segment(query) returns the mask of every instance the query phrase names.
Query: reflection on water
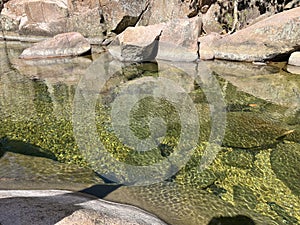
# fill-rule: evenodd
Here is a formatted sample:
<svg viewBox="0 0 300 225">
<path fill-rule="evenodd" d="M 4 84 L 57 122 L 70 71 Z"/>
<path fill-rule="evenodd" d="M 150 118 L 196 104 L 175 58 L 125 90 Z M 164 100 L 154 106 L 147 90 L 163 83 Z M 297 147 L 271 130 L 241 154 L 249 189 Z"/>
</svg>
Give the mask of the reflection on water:
<svg viewBox="0 0 300 225">
<path fill-rule="evenodd" d="M 161 176 L 166 181 L 144 186 L 123 186 L 108 195 L 107 199 L 137 205 L 156 214 L 172 225 L 232 223 L 239 219 L 249 224 L 297 224 L 300 219 L 300 101 L 300 78 L 273 65 L 260 67 L 249 64 L 226 62 L 211 62 L 195 64 L 162 62 L 138 64 L 121 64 L 108 57 L 102 59 L 78 58 L 43 61 L 24 61 L 17 58 L 22 49 L 21 45 L 1 43 L 0 106 L 0 188 L 50 188 L 78 189 L 103 182 L 96 174 L 122 181 L 130 180 L 134 185 L 151 171 L 151 179 L 159 181 Z M 221 148 L 217 146 L 216 134 L 222 133 L 222 125 L 227 123 Z M 82 110 L 92 108 L 90 113 L 82 114 L 79 120 L 73 118 L 79 104 Z M 218 117 L 222 103 L 218 98 L 225 99 L 226 117 Z M 108 154 L 103 154 L 103 149 L 94 146 L 99 142 Z M 102 89 L 97 88 L 97 82 L 102 82 Z M 199 168 L 200 163 L 211 161 L 204 166 Z M 93 102 L 88 101 L 91 96 L 96 96 Z M 98 70 L 97 64 L 101 65 L 103 73 Z M 81 133 L 73 127 L 80 127 Z M 82 145 L 88 150 L 82 152 Z M 196 78 L 200 72 L 201 79 Z M 219 119 L 226 118 L 226 122 Z"/>
</svg>

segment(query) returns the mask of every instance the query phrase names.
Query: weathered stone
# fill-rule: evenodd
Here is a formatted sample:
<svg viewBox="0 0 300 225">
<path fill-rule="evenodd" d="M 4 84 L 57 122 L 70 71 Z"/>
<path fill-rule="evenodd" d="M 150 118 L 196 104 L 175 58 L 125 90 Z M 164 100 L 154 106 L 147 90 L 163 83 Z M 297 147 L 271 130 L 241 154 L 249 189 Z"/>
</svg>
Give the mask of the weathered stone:
<svg viewBox="0 0 300 225">
<path fill-rule="evenodd" d="M 209 34 L 213 32 L 220 33 L 223 31 L 223 27 L 222 26 L 218 21 L 217 15 L 220 10 L 220 6 L 218 4 L 215 4 L 211 5 L 206 13 L 202 15 L 203 29 L 203 31 L 207 34 Z"/>
<path fill-rule="evenodd" d="M 99 2 L 88 0 L 80 1 L 81 3 L 69 0 L 11 0 L 3 6 L 4 8 L 1 13 L 1 21 L 3 33 L 7 39 L 28 40 L 33 37 L 38 36 L 53 36 L 57 34 L 74 31 L 82 33 L 86 37 L 90 38 L 92 43 L 101 43 L 103 40 L 103 32 L 106 28 L 100 22 L 101 16 L 99 13 L 100 7 Z"/>
<path fill-rule="evenodd" d="M 157 59 L 160 59 L 172 61 L 193 61 L 197 60 L 198 56 L 198 38 L 201 33 L 202 27 L 201 17 L 196 17 L 189 19 L 176 19 L 171 21 L 167 23 L 163 29 L 161 36 L 159 40 L 159 46 L 157 55 Z"/>
<path fill-rule="evenodd" d="M 101 0 L 100 3 L 101 5 L 102 15 L 108 31 L 112 31 L 118 34 L 119 34 L 125 30 L 128 26 L 135 26 L 141 16 L 146 9 L 149 1 L 143 0 L 142 1 L 128 0 L 113 1 L 107 0 Z"/>
<path fill-rule="evenodd" d="M 141 19 L 138 24 L 141 25 L 147 25 L 156 24 L 164 22 L 167 22 L 174 19 L 186 19 L 189 12 L 189 6 L 187 2 L 186 1 L 170 0 L 166 1 L 156 0 L 151 0 L 149 5 L 147 9 L 142 16 Z"/>
<path fill-rule="evenodd" d="M 20 56 L 20 58 L 26 59 L 39 58 L 47 58 L 58 57 L 73 56 L 80 55 L 89 51 L 91 47 L 88 41 L 79 33 L 72 32 L 70 33 L 66 33 L 57 35 L 50 39 L 35 44 L 31 47 L 24 50 Z"/>
<path fill-rule="evenodd" d="M 293 52 L 289 58 L 288 63 L 288 64 L 296 66 L 300 66 L 300 51 L 296 51 L 298 52 Z"/>
<path fill-rule="evenodd" d="M 209 60 L 214 59 L 214 52 L 211 47 L 214 43 L 220 39 L 221 39 L 221 35 L 220 35 L 217 33 L 212 33 L 205 36 L 200 37 L 198 38 L 199 46 L 199 53 L 200 59 L 205 60 Z"/>
<path fill-rule="evenodd" d="M 158 39 L 161 33 L 164 26 L 162 23 L 157 25 L 144 26 L 134 27 L 128 27 L 125 31 L 118 35 L 114 41 L 110 44 L 109 48 L 109 52 L 116 58 L 122 61 L 147 61 L 152 60 L 156 57 L 158 45 Z"/>
<path fill-rule="evenodd" d="M 280 13 L 279 13 L 235 33 L 231 35 L 226 36 L 219 40 L 212 43 L 210 50 L 214 52 L 215 58 L 220 59 L 243 61 L 260 61 L 267 60 L 282 56 L 299 48 L 300 44 L 299 40 L 300 32 L 300 7 Z"/>
</svg>

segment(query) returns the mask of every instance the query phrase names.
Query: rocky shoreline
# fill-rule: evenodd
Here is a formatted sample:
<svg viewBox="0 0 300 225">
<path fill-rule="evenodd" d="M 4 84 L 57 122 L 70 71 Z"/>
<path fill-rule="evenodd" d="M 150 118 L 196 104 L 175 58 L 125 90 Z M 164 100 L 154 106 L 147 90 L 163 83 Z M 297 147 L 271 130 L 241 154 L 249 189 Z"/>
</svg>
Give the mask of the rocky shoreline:
<svg viewBox="0 0 300 225">
<path fill-rule="evenodd" d="M 134 1 L 122 1 L 118 2 L 89 0 L 79 2 L 63 0 L 56 1 L 52 0 L 43 1 L 29 0 L 9 0 L 4 2 L 1 14 L 1 27 L 2 33 L 0 38 L 4 40 L 14 40 L 36 42 L 47 39 L 59 34 L 73 32 L 80 33 L 92 46 L 102 46 L 102 51 L 108 50 L 116 58 L 122 61 L 150 61 L 156 59 L 161 59 L 171 61 L 190 61 L 220 59 L 234 61 L 260 62 L 275 61 L 287 61 L 290 54 L 299 50 L 300 46 L 299 38 L 300 34 L 300 3 L 296 1 L 286 1 L 279 3 L 247 0 L 243 1 L 208 1 L 172 1 L 168 3 L 162 3 L 157 0 L 148 1 L 144 0 L 138 3 Z M 27 58 L 50 57 L 56 57 L 48 52 L 52 48 L 61 49 L 61 52 L 69 52 L 70 45 L 56 40 L 34 47 L 35 51 L 27 50 Z M 75 52 L 63 54 L 59 52 L 58 57 L 82 54 L 82 45 L 73 44 L 72 47 Z M 292 67 L 299 66 L 299 54 L 294 54 Z M 82 44 L 82 39 L 74 40 Z M 37 51 L 41 52 L 36 55 Z"/>
</svg>

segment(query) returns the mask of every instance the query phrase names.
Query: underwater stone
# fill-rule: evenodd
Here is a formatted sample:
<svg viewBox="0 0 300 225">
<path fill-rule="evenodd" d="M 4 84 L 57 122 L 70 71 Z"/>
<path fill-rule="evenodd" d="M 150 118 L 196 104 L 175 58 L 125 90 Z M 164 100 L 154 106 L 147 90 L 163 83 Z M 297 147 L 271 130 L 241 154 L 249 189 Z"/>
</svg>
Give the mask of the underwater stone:
<svg viewBox="0 0 300 225">
<path fill-rule="evenodd" d="M 274 123 L 267 121 L 259 116 L 260 115 L 256 113 L 246 112 L 231 112 L 227 114 L 227 123 L 225 136 L 223 141 L 223 145 L 228 147 L 245 148 L 254 148 L 266 146 L 269 146 L 276 143 L 277 141 L 276 139 L 284 135 L 287 130 L 281 127 Z"/>
<path fill-rule="evenodd" d="M 284 182 L 286 186 L 290 188 L 293 193 L 297 195 L 300 195 L 300 179 L 299 181 L 300 173 L 300 169 L 299 165 L 300 159 L 300 154 L 299 150 L 300 148 L 300 144 L 296 143 L 285 143 L 283 144 L 279 144 L 272 152 L 270 157 L 271 163 L 272 168 L 276 175 L 278 179 L 279 179 Z"/>
</svg>

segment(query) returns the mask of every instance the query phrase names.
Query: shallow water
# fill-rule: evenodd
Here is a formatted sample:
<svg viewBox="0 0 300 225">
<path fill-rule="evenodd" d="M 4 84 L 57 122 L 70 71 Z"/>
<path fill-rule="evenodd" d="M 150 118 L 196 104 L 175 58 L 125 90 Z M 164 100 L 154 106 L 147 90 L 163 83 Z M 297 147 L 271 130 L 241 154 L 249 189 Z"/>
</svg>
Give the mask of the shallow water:
<svg viewBox="0 0 300 225">
<path fill-rule="evenodd" d="M 110 193 L 106 199 L 134 204 L 152 212 L 170 224 L 214 224 L 244 220 L 244 224 L 285 224 L 297 224 L 300 219 L 300 80 L 299 76 L 285 72 L 285 65 L 279 64 L 260 66 L 244 63 L 223 62 L 177 63 L 166 62 L 123 64 L 113 60 L 107 55 L 49 60 L 24 61 L 17 58 L 24 47 L 19 43 L 1 43 L 0 58 L 1 65 L 0 84 L 0 189 L 39 189 L 52 188 L 78 190 L 107 181 L 128 184 Z"/>
</svg>

